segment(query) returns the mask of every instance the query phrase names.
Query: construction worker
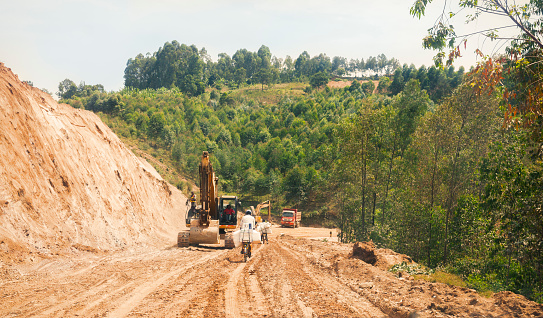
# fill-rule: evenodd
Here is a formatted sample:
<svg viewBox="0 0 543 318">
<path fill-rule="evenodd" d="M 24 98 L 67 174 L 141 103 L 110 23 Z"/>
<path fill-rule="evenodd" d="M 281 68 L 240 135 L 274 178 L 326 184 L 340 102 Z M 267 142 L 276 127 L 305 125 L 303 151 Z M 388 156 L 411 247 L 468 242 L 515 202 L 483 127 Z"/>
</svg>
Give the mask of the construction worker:
<svg viewBox="0 0 543 318">
<path fill-rule="evenodd" d="M 186 203 L 188 205 L 189 201 L 191 204 L 191 209 L 194 209 L 196 206 L 196 197 L 194 193 L 195 192 L 191 192 L 191 194 L 189 198 Z"/>
<path fill-rule="evenodd" d="M 249 229 L 254 230 L 255 228 L 256 221 L 252 214 L 251 210 L 247 210 L 245 213 L 245 216 L 242 217 L 240 223 L 240 228 L 242 229 L 244 228 L 244 224 L 249 224 Z"/>
<path fill-rule="evenodd" d="M 226 209 L 224 211 L 225 215 L 226 213 L 227 222 L 232 222 L 235 212 L 231 207 L 231 206 L 232 205 L 228 204 Z"/>
</svg>

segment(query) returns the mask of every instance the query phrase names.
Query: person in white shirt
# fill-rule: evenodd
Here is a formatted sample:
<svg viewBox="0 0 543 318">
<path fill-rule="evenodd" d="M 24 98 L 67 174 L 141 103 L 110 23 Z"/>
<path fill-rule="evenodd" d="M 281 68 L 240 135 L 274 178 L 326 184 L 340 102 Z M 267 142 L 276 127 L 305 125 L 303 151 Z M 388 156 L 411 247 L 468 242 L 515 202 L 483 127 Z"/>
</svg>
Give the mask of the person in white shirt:
<svg viewBox="0 0 543 318">
<path fill-rule="evenodd" d="M 252 215 L 251 210 L 247 210 L 245 216 L 242 217 L 240 221 L 240 229 L 243 231 L 247 231 L 247 229 L 249 233 L 247 233 L 251 241 L 252 241 L 252 232 L 256 227 L 255 228 L 256 223 L 255 219 Z M 251 245 L 249 242 L 248 251 L 248 257 L 251 257 Z M 246 233 L 241 234 L 246 236 Z M 243 248 L 241 252 L 242 254 L 243 252 Z"/>
<path fill-rule="evenodd" d="M 256 222 L 254 216 L 253 218 L 252 214 L 250 210 L 247 210 L 245 214 L 246 215 L 242 217 L 240 223 L 240 229 L 244 229 L 245 228 L 244 224 L 249 224 L 249 229 L 253 230 L 256 228 L 255 225 Z"/>
</svg>

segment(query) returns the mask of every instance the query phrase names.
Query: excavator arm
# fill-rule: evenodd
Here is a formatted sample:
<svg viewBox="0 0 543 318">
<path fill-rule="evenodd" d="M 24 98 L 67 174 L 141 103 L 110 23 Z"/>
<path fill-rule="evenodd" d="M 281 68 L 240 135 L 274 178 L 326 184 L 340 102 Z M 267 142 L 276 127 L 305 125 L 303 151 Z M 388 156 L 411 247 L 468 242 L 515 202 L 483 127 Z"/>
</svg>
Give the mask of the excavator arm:
<svg viewBox="0 0 543 318">
<path fill-rule="evenodd" d="M 260 210 L 264 208 L 268 208 L 268 222 L 271 222 L 271 204 L 269 200 L 258 204 L 254 210 L 254 215 L 258 217 L 261 217 L 260 212 Z"/>
<path fill-rule="evenodd" d="M 202 209 L 201 209 L 199 218 L 200 226 L 209 226 L 210 219 L 217 219 L 217 202 L 216 202 L 218 178 L 215 177 L 212 165 L 209 159 L 209 153 L 205 150 L 203 153 L 201 162 L 199 166 L 200 184 L 200 201 Z"/>
</svg>

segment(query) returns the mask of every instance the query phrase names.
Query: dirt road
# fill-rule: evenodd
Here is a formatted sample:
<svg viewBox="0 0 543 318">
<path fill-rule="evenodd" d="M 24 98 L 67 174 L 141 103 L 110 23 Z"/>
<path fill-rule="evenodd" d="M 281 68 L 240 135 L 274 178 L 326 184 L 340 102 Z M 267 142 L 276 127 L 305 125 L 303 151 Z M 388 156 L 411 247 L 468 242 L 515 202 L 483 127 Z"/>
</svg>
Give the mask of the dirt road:
<svg viewBox="0 0 543 318">
<path fill-rule="evenodd" d="M 229 250 L 218 247 L 192 247 L 186 248 L 168 247 L 158 250 L 129 250 L 112 254 L 81 254 L 77 258 L 46 260 L 32 266 L 0 267 L 0 317 L 469 317 L 543 317 L 543 308 L 514 294 L 504 294 L 487 299 L 470 290 L 399 277 L 351 257 L 352 245 L 333 242 L 324 239 L 308 240 L 306 236 L 323 237 L 330 230 L 303 229 L 275 229 L 268 245 L 254 245 L 253 257 L 245 264 L 239 249 Z M 294 237 L 287 234 L 297 234 L 301 237 Z"/>
</svg>

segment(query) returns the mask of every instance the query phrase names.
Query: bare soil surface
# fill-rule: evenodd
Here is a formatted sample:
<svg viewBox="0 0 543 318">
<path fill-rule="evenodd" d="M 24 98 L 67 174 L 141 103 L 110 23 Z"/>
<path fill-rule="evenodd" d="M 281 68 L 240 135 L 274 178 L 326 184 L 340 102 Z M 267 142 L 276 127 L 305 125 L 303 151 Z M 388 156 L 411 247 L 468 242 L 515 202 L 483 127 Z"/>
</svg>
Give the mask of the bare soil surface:
<svg viewBox="0 0 543 318">
<path fill-rule="evenodd" d="M 342 88 L 347 87 L 351 85 L 353 81 L 351 80 L 340 81 L 336 81 L 332 80 L 327 84 L 328 87 L 333 88 Z M 374 94 L 377 87 L 379 85 L 379 81 L 373 80 L 371 81 L 374 83 L 375 87 Z M 363 80 L 358 82 L 361 84 L 368 81 L 369 80 Z"/>
<path fill-rule="evenodd" d="M 268 244 L 253 244 L 253 257 L 245 264 L 239 248 L 228 250 L 219 245 L 186 248 L 166 247 L 159 249 L 134 249 L 105 253 L 88 252 L 75 258 L 58 258 L 29 265 L 13 265 L 0 268 L 0 317 L 6 317 L 543 317 L 543 307 L 513 293 L 499 293 L 487 299 L 472 290 L 412 279 L 408 276 L 400 277 L 352 256 L 353 245 L 321 240 L 323 229 L 306 228 L 290 229 L 297 237 L 280 233 L 283 229 L 275 228 Z M 386 255 L 386 250 L 376 249 L 376 255 Z"/>
</svg>

